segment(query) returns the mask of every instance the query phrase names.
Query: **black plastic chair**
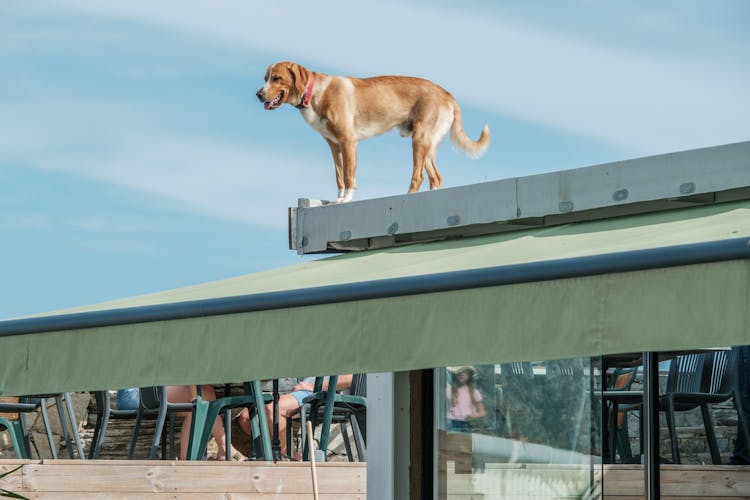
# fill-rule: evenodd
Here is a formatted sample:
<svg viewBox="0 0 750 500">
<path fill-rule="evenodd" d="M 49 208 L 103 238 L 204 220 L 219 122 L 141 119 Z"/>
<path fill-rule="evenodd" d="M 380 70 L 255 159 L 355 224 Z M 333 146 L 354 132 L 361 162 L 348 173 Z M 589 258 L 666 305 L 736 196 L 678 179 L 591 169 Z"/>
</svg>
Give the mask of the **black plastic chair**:
<svg viewBox="0 0 750 500">
<path fill-rule="evenodd" d="M 705 354 L 690 354 L 679 356 L 671 361 L 667 381 L 666 393 L 659 398 L 660 411 L 666 412 L 666 418 L 670 439 L 673 463 L 680 464 L 680 459 L 676 431 L 675 412 L 688 411 L 697 407 L 701 404 L 692 400 L 691 396 L 700 393 L 702 376 L 705 362 Z"/>
<path fill-rule="evenodd" d="M 603 407 L 605 415 L 603 422 L 607 429 L 607 448 L 609 452 L 609 463 L 615 463 L 618 453 L 622 462 L 627 463 L 632 461 L 633 457 L 628 427 L 627 413 L 632 410 L 640 410 L 643 402 L 643 390 L 632 390 L 632 385 L 636 379 L 638 372 L 637 368 L 617 368 L 608 379 L 606 390 L 602 391 Z M 617 422 L 622 415 L 622 424 Z"/>
<path fill-rule="evenodd" d="M 704 426 L 713 464 L 722 464 L 715 433 L 710 405 L 717 404 L 731 399 L 738 414 L 738 428 L 748 440 L 747 427 L 736 392 L 736 381 L 737 352 L 735 348 L 731 350 L 720 350 L 707 354 L 697 354 L 677 357 L 670 368 L 666 394 L 660 398 L 660 409 L 667 412 L 667 421 L 672 449 L 673 463 L 681 463 L 676 435 L 674 412 L 691 410 L 700 407 Z"/>
<path fill-rule="evenodd" d="M 169 459 L 175 459 L 174 433 L 175 419 L 175 413 L 182 412 L 192 412 L 195 403 L 170 403 L 167 399 L 167 386 L 150 386 L 139 388 L 140 402 L 136 414 L 136 420 L 127 457 L 132 459 L 137 439 L 140 432 L 142 418 L 147 417 L 155 417 L 157 421 L 153 440 L 149 456 L 150 461 L 155 459 L 162 439 L 163 430 L 167 417 L 169 417 Z M 166 458 L 166 451 L 162 444 L 162 458 Z"/>
<path fill-rule="evenodd" d="M 97 419 L 88 456 L 89 459 L 95 459 L 99 458 L 110 419 L 137 419 L 137 409 L 111 409 L 111 399 L 109 391 L 104 390 L 102 391 L 95 391 L 94 394 L 97 410 Z"/>
</svg>

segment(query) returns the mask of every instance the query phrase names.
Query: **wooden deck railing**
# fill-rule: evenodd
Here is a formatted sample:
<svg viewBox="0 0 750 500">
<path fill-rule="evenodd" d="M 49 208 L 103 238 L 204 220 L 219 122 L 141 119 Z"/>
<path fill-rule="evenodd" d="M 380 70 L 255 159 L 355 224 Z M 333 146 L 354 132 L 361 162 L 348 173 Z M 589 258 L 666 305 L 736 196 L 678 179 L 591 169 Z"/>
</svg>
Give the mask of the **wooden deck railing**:
<svg viewBox="0 0 750 500">
<path fill-rule="evenodd" d="M 287 500 L 312 497 L 312 477 L 309 462 L 239 462 L 225 463 L 214 461 L 204 462 L 101 460 L 92 461 L 70 460 L 2 460 L 0 464 L 0 473 L 10 470 L 22 464 L 23 468 L 0 481 L 0 487 L 34 499 L 171 499 L 276 499 Z M 366 463 L 318 463 L 316 469 L 320 500 L 350 500 L 366 498 Z"/>
</svg>

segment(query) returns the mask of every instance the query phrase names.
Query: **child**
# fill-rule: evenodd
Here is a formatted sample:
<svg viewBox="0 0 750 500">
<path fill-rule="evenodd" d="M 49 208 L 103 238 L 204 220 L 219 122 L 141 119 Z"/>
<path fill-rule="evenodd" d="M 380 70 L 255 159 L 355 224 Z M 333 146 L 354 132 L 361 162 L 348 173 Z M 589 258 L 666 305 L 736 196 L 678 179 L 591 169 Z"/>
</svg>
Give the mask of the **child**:
<svg viewBox="0 0 750 500">
<path fill-rule="evenodd" d="M 447 390 L 446 396 L 451 404 L 448 413 L 448 430 L 459 431 L 471 431 L 471 419 L 481 418 L 485 416 L 486 412 L 481 393 L 476 386 L 476 377 L 477 373 L 475 368 L 471 366 L 462 366 L 451 371 L 451 383 Z"/>
</svg>

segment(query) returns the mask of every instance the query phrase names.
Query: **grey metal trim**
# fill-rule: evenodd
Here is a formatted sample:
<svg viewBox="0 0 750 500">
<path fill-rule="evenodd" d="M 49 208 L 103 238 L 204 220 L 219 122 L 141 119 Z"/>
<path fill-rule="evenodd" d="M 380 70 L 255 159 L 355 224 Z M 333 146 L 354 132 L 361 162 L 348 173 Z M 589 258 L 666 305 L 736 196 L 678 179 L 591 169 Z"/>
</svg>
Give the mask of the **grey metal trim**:
<svg viewBox="0 0 750 500">
<path fill-rule="evenodd" d="M 476 288 L 650 269 L 728 260 L 750 258 L 750 238 L 732 239 L 581 257 L 414 276 L 290 290 L 155 305 L 0 321 L 0 337 L 127 324 L 192 318 L 382 298 Z"/>
<path fill-rule="evenodd" d="M 289 247 L 300 254 L 351 251 L 397 246 L 417 242 L 516 231 L 529 227 L 554 225 L 730 201 L 750 198 L 750 141 L 547 173 L 340 204 L 326 204 L 320 200 L 300 199 L 296 208 L 289 212 Z"/>
</svg>

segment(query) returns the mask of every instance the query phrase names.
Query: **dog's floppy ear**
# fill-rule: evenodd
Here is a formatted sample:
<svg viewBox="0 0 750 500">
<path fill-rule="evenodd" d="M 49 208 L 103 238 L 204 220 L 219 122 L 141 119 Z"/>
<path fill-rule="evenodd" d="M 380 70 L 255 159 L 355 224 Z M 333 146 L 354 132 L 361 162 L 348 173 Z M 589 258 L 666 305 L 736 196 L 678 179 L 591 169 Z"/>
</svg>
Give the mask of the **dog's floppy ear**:
<svg viewBox="0 0 750 500">
<path fill-rule="evenodd" d="M 304 95 L 308 81 L 309 77 L 309 71 L 305 68 L 298 64 L 294 63 L 289 67 L 293 80 L 293 84 L 297 92 L 300 97 Z"/>
</svg>

